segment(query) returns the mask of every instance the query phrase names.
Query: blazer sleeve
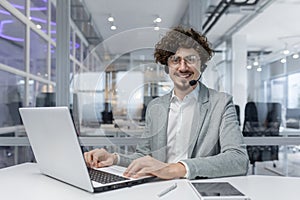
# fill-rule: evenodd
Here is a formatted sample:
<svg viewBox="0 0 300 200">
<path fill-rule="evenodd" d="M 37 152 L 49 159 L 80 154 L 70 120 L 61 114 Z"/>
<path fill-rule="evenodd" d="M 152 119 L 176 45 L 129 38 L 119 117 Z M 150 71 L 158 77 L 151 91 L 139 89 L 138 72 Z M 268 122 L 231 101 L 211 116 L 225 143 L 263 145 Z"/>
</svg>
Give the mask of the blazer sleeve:
<svg viewBox="0 0 300 200">
<path fill-rule="evenodd" d="M 189 172 L 188 179 L 203 178 L 208 178 L 243 175 L 246 175 L 248 171 L 248 165 L 249 161 L 246 146 L 243 141 L 243 137 L 237 121 L 236 111 L 232 101 L 232 96 L 222 93 L 216 93 L 211 100 L 208 112 L 210 113 L 205 120 L 208 120 L 200 130 L 200 134 L 206 134 L 202 142 L 196 143 L 195 149 L 197 153 L 192 157 L 182 161 L 188 166 Z M 206 148 L 208 153 L 203 154 L 203 148 Z"/>
<path fill-rule="evenodd" d="M 145 139 L 137 145 L 136 150 L 134 153 L 130 154 L 119 154 L 119 158 L 118 165 L 126 167 L 128 167 L 132 161 L 136 159 L 144 156 L 152 154 L 149 152 L 151 152 L 150 147 L 150 143 L 148 139 Z M 144 134 L 145 136 L 145 133 Z"/>
<path fill-rule="evenodd" d="M 141 157 L 148 155 L 165 163 L 166 157 L 166 150 L 167 136 L 166 136 L 168 116 L 169 103 L 170 93 L 163 96 L 154 99 L 148 104 L 145 117 L 146 121 L 144 132 L 141 137 L 143 140 L 139 142 L 136 148 L 136 152 L 130 155 L 124 155 L 120 154 L 120 161 L 118 164 L 123 166 L 127 166 L 134 160 Z"/>
<path fill-rule="evenodd" d="M 147 155 L 151 155 L 151 137 L 150 128 L 152 121 L 151 115 L 147 108 L 146 113 L 146 118 L 145 116 L 146 121 L 145 128 L 141 138 L 143 138 L 143 140 L 137 144 L 136 150 L 134 153 L 130 154 L 119 154 L 119 158 L 118 165 L 125 166 L 123 167 L 128 167 L 132 161 L 136 159 Z"/>
</svg>

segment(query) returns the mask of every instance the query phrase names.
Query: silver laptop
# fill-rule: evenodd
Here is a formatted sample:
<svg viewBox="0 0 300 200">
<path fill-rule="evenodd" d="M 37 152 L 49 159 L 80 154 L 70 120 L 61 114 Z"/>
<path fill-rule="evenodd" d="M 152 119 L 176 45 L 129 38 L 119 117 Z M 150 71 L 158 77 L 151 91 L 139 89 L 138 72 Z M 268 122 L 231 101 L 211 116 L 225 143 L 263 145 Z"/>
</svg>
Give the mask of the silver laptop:
<svg viewBox="0 0 300 200">
<path fill-rule="evenodd" d="M 129 179 L 122 176 L 122 175 L 126 168 L 119 166 L 112 166 L 104 168 L 92 169 L 87 167 L 83 155 L 69 110 L 67 107 L 40 107 L 36 108 L 20 108 L 19 110 L 34 154 L 41 173 L 85 190 L 92 192 L 101 192 L 143 183 L 154 178 L 152 177 L 146 177 L 139 179 Z"/>
</svg>

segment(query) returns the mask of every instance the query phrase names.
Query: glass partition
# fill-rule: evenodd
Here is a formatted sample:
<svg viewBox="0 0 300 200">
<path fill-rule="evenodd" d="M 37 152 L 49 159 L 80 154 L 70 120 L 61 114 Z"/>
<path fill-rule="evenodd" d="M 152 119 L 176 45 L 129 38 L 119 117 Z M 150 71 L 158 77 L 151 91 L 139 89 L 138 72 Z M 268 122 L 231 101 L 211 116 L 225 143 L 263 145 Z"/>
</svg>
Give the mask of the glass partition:
<svg viewBox="0 0 300 200">
<path fill-rule="evenodd" d="M 0 99 L 0 127 L 5 127 L 10 126 L 19 125 L 21 124 L 21 120 L 19 115 L 18 108 L 22 107 L 24 104 L 24 82 L 25 84 L 24 78 L 14 74 L 0 70 L 0 78 L 1 76 L 0 85 L 0 94 L 1 92 Z"/>
<path fill-rule="evenodd" d="M 48 72 L 48 64 L 47 60 L 48 56 L 47 42 L 38 34 L 35 31 L 31 30 L 30 33 L 30 73 L 31 73 L 44 78 L 47 79 L 49 75 Z"/>
<path fill-rule="evenodd" d="M 22 0 L 8 0 L 8 3 L 9 1 L 11 5 L 17 9 L 19 10 L 17 11 L 19 11 L 25 15 L 26 11 L 26 1 Z"/>
<path fill-rule="evenodd" d="M 48 23 L 49 25 L 48 18 L 48 3 L 47 1 L 35 0 L 30 0 L 30 20 L 35 24 L 37 28 L 41 30 L 47 34 L 48 32 Z"/>
<path fill-rule="evenodd" d="M 0 61 L 4 64 L 20 70 L 25 71 L 25 63 L 24 65 L 25 59 L 25 25 L 12 14 L 10 13 L 6 10 L 0 5 Z"/>
</svg>

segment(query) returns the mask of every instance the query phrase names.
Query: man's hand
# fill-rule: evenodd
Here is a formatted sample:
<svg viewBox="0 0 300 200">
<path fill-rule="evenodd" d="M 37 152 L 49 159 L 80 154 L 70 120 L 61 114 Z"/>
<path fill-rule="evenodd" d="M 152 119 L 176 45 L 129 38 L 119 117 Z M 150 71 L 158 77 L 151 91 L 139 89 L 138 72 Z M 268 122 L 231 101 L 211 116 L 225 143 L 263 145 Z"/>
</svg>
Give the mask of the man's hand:
<svg viewBox="0 0 300 200">
<path fill-rule="evenodd" d="M 95 149 L 91 151 L 87 152 L 84 153 L 84 157 L 86 162 L 89 167 L 97 167 L 95 168 L 110 166 L 117 162 L 117 156 L 114 154 L 108 153 L 105 149 L 101 148 L 102 149 Z"/>
<path fill-rule="evenodd" d="M 180 178 L 184 177 L 187 171 L 186 170 L 185 166 L 181 163 L 172 163 L 170 164 L 169 164 L 165 167 L 158 170 L 152 172 L 151 174 L 158 177 L 162 179 L 171 179 Z"/>
<path fill-rule="evenodd" d="M 124 173 L 124 176 L 136 178 L 143 177 L 141 176 L 153 175 L 163 179 L 170 179 L 184 177 L 186 171 L 185 167 L 181 164 L 180 163 L 176 163 L 170 164 L 164 163 L 149 156 L 144 156 L 146 157 L 139 158 L 133 161 L 129 166 Z"/>
</svg>

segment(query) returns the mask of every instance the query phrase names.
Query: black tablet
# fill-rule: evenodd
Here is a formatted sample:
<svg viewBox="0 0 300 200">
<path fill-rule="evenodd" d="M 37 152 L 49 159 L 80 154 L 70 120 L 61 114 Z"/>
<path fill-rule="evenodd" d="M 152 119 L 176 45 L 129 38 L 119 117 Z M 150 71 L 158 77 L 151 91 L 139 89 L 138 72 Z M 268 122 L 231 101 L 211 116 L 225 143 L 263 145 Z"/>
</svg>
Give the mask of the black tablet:
<svg viewBox="0 0 300 200">
<path fill-rule="evenodd" d="M 243 200 L 249 200 L 250 198 L 245 195 L 232 185 L 228 182 L 191 182 L 191 184 L 193 188 L 201 199 L 206 200 L 218 200 L 222 199 Z"/>
</svg>

